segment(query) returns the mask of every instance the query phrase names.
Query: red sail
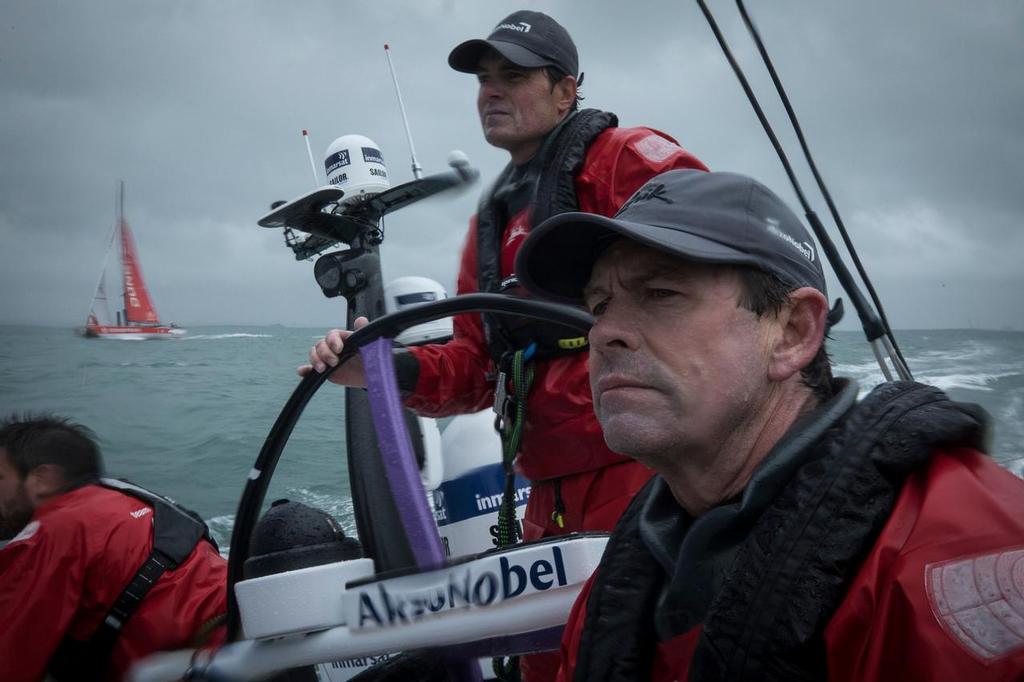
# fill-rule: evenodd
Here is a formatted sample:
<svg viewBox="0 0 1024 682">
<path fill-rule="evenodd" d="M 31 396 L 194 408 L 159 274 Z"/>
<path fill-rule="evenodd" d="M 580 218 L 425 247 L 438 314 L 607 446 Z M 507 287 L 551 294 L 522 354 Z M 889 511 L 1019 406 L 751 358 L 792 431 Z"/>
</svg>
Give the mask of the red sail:
<svg viewBox="0 0 1024 682">
<path fill-rule="evenodd" d="M 127 323 L 157 324 L 159 319 L 151 298 L 143 279 L 133 238 L 127 221 L 122 218 L 119 224 L 121 238 L 123 274 L 124 306 Z"/>
</svg>

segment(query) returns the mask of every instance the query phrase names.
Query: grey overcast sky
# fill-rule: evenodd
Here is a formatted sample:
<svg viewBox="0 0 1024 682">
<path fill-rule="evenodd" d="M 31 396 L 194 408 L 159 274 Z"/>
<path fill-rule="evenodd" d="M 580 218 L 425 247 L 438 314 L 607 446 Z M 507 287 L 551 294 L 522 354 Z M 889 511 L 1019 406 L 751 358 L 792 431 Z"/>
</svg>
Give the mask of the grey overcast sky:
<svg viewBox="0 0 1024 682">
<path fill-rule="evenodd" d="M 323 298 L 312 277 L 312 262 L 295 261 L 278 232 L 255 226 L 272 200 L 293 198 L 313 187 L 301 130 L 309 128 L 317 162 L 333 138 L 349 133 L 368 135 L 381 147 L 395 182 L 411 179 L 408 150 L 382 47 L 390 43 L 421 163 L 427 172 L 443 171 L 449 150 L 463 149 L 489 180 L 508 158 L 483 142 L 475 112 L 475 78 L 449 70 L 445 56 L 460 40 L 483 36 L 518 3 L 439 0 L 409 2 L 188 0 L 4 0 L 0 19 L 0 323 L 80 324 L 84 321 L 114 218 L 117 180 L 127 181 L 126 210 L 162 317 L 188 325 L 277 323 L 327 328 L 344 319 L 343 303 Z M 1024 227 L 1024 3 L 1014 0 L 813 2 L 748 1 L 853 238 L 897 328 L 974 327 L 1024 329 Z M 579 45 L 587 105 L 615 111 L 623 125 L 647 125 L 670 133 L 714 169 L 752 174 L 792 201 L 785 175 L 696 5 L 691 1 L 629 3 L 593 0 L 532 3 L 565 24 Z M 482 184 L 457 199 L 434 199 L 389 217 L 383 259 L 385 279 L 414 274 L 435 278 L 451 290 L 466 224 Z M 732 2 L 709 2 L 795 159 L 798 151 Z"/>
</svg>

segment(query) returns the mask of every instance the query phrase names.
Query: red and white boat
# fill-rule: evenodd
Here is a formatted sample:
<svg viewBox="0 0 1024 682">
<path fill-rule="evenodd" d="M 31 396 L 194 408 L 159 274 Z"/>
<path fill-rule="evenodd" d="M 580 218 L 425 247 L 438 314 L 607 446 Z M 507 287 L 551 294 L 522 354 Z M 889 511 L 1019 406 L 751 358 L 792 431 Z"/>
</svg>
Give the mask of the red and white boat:
<svg viewBox="0 0 1024 682">
<path fill-rule="evenodd" d="M 130 340 L 139 340 L 163 338 L 171 338 L 185 334 L 185 330 L 171 323 L 161 322 L 143 278 L 137 251 L 131 230 L 124 216 L 124 182 L 120 186 L 118 218 L 111 237 L 86 324 L 80 331 L 85 337 L 112 338 Z M 110 316 L 106 291 L 106 266 L 115 243 L 119 243 L 119 250 L 123 295 L 123 307 L 116 312 L 116 318 Z"/>
</svg>

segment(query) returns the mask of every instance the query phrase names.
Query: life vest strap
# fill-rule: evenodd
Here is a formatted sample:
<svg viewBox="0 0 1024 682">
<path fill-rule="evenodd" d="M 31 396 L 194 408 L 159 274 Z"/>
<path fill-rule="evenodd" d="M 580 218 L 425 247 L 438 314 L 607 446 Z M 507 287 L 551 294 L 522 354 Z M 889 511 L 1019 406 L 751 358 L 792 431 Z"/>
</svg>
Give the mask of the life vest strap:
<svg viewBox="0 0 1024 682">
<path fill-rule="evenodd" d="M 125 623 L 137 609 L 143 599 L 157 581 L 167 570 L 176 568 L 176 564 L 158 550 L 154 550 L 113 604 L 94 638 L 98 637 L 106 630 L 110 631 L 110 637 L 116 637 Z"/>
<path fill-rule="evenodd" d="M 95 632 L 87 640 L 76 640 L 67 635 L 50 660 L 49 673 L 55 680 L 103 679 L 110 664 L 111 655 L 120 633 L 154 585 L 166 571 L 175 569 L 191 554 L 200 541 L 207 541 L 216 547 L 206 525 L 198 515 L 167 498 L 123 480 L 101 479 L 95 484 L 141 500 L 153 508 L 153 550 L 113 603 Z"/>
</svg>

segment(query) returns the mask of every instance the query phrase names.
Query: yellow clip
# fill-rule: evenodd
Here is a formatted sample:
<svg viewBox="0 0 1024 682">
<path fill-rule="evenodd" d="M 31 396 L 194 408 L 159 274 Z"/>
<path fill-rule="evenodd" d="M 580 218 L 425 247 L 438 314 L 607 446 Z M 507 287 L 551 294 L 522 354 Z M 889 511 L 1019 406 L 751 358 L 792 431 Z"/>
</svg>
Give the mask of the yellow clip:
<svg viewBox="0 0 1024 682">
<path fill-rule="evenodd" d="M 587 337 L 583 336 L 579 337 L 558 339 L 558 345 L 561 349 L 568 350 L 580 349 L 587 345 Z"/>
<path fill-rule="evenodd" d="M 557 510 L 551 513 L 551 519 L 557 524 L 560 529 L 564 529 L 564 517 L 562 513 Z"/>
</svg>

